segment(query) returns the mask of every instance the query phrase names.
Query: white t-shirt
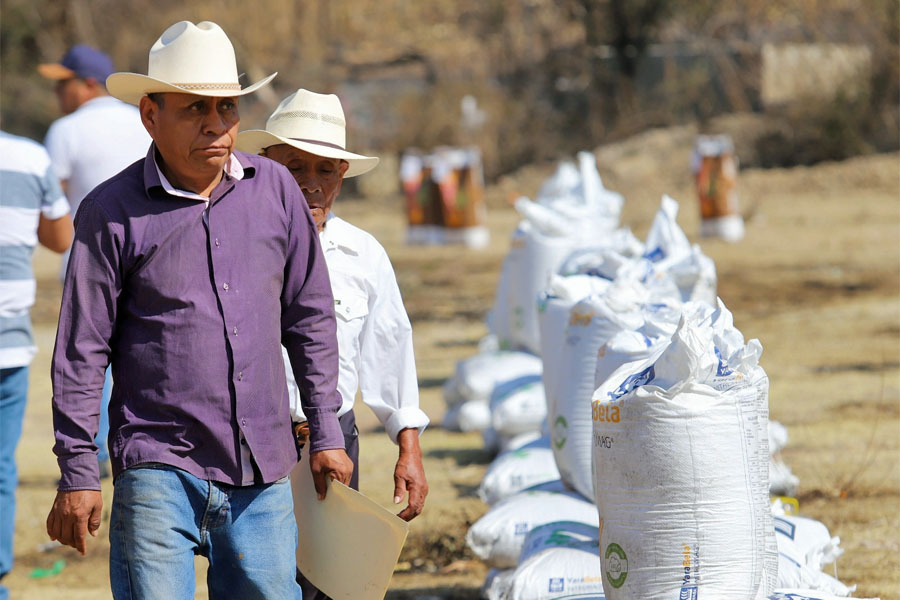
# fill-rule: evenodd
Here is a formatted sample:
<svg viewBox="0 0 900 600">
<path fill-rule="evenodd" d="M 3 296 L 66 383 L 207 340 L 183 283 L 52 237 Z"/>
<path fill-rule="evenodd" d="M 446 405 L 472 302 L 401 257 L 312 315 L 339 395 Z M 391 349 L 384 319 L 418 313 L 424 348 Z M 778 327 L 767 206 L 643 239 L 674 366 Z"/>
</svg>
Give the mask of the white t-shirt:
<svg viewBox="0 0 900 600">
<path fill-rule="evenodd" d="M 60 180 L 67 181 L 66 194 L 74 214 L 83 198 L 95 187 L 146 155 L 151 139 L 141 121 L 139 112 L 136 107 L 124 103 L 110 96 L 103 96 L 86 101 L 74 112 L 55 121 L 46 134 L 45 145 L 50 156 L 53 169 Z"/>
<path fill-rule="evenodd" d="M 72 113 L 54 121 L 48 131 L 45 140 L 45 146 L 50 156 L 53 170 L 59 179 L 66 182 L 65 191 L 74 217 L 83 198 L 98 185 L 145 156 L 152 140 L 142 124 L 138 109 L 111 96 L 102 96 L 87 101 Z M 68 249 L 63 255 L 60 279 L 64 278 L 69 255 Z"/>
<path fill-rule="evenodd" d="M 335 304 L 339 353 L 339 371 L 338 390 L 343 400 L 338 416 L 353 409 L 356 393 L 359 388 L 363 402 L 371 408 L 391 438 L 396 442 L 398 433 L 404 428 L 417 428 L 421 433 L 430 421 L 419 407 L 418 386 L 413 349 L 412 329 L 405 310 L 392 266 L 385 250 L 373 236 L 337 217 L 331 213 L 319 238 L 328 267 Z M 305 421 L 300 404 L 300 397 L 287 354 L 283 348 L 292 414 L 296 421 Z"/>
</svg>

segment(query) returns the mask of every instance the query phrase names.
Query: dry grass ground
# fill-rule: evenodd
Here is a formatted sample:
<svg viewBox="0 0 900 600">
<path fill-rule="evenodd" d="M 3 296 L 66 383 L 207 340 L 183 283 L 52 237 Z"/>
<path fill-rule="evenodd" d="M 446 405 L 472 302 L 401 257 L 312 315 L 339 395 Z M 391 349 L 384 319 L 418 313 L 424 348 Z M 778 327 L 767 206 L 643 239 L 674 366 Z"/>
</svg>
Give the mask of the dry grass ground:
<svg viewBox="0 0 900 600">
<path fill-rule="evenodd" d="M 740 183 L 745 212 L 749 213 L 746 239 L 737 244 L 698 239 L 719 271 L 719 292 L 745 336 L 760 338 L 765 349 L 762 362 L 771 377 L 771 416 L 789 427 L 791 442 L 783 455 L 800 480 L 800 512 L 825 522 L 847 551 L 839 561 L 841 580 L 860 585 L 856 595 L 900 598 L 900 221 L 900 156 L 880 155 L 809 168 L 741 172 Z M 465 549 L 464 532 L 487 508 L 472 494 L 490 460 L 478 435 L 447 433 L 438 427 L 443 411 L 440 385 L 452 372 L 457 360 L 475 354 L 477 342 L 486 332 L 483 322 L 517 216 L 502 200 L 513 190 L 532 195 L 549 168 L 532 167 L 506 179 L 490 190 L 492 244 L 481 252 L 454 247 L 412 248 L 403 245 L 404 223 L 397 201 L 339 200 L 338 213 L 378 236 L 391 254 L 414 326 L 422 403 L 435 424 L 422 439 L 431 491 L 425 513 L 415 520 L 388 598 L 474 598 L 487 570 Z M 39 549 L 47 541 L 43 522 L 53 498 L 57 473 L 52 448 L 48 373 L 59 293 L 55 258 L 40 252 L 35 255 L 40 297 L 33 316 L 40 352 L 33 366 L 24 434 L 18 451 L 21 479 L 16 530 L 16 569 L 5 579 L 17 599 L 89 599 L 109 597 L 106 560 L 108 549 L 105 526 L 84 557 L 64 548 Z M 597 150 L 606 184 L 627 196 L 624 222 L 643 238 L 664 191 L 681 201 L 680 223 L 693 240 L 698 230 L 698 211 L 686 168 L 689 131 L 669 130 Z M 397 453 L 366 408 L 357 411 L 363 434 L 362 489 L 387 507 L 392 493 L 391 472 Z M 29 579 L 34 568 L 46 568 L 62 557 L 67 567 L 53 578 Z M 198 563 L 198 597 L 206 597 L 203 565 Z M 112 484 L 103 483 L 108 507 Z"/>
</svg>

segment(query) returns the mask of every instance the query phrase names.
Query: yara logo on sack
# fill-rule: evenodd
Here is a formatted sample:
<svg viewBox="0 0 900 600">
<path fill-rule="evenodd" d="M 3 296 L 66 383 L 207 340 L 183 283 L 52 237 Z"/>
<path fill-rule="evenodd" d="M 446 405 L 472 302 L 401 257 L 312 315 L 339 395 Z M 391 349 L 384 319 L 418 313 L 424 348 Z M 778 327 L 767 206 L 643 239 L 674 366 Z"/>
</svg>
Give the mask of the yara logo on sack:
<svg viewBox="0 0 900 600">
<path fill-rule="evenodd" d="M 567 435 L 568 423 L 564 416 L 561 415 L 557 417 L 554 423 L 553 432 L 553 443 L 557 449 L 562 449 L 567 441 Z"/>
<path fill-rule="evenodd" d="M 624 584 L 627 577 L 628 569 L 628 563 L 626 554 L 622 548 L 616 543 L 610 543 L 605 551 L 606 569 L 606 576 L 612 586 L 618 589 Z"/>
</svg>

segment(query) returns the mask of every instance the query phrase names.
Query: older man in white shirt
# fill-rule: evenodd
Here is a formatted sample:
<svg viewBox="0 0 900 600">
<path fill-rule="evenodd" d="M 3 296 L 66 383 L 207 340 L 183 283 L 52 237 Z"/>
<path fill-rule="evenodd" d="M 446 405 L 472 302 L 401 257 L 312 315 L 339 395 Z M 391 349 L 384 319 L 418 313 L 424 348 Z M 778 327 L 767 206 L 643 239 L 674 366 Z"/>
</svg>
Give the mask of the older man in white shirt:
<svg viewBox="0 0 900 600">
<path fill-rule="evenodd" d="M 301 188 L 318 228 L 334 295 L 340 363 L 338 388 L 344 402 L 339 413 L 348 451 L 356 466 L 350 486 L 358 489 L 358 449 L 353 406 L 357 390 L 361 391 L 362 400 L 373 410 L 391 438 L 399 447 L 399 457 L 394 470 L 394 502 L 399 504 L 408 492 L 408 505 L 398 515 L 409 521 L 422 511 L 428 488 L 422 463 L 418 437 L 430 420 L 420 408 L 411 329 L 392 267 L 385 250 L 373 236 L 334 215 L 331 210 L 344 178 L 362 174 L 375 167 L 379 159 L 346 152 L 344 114 L 338 96 L 318 94 L 301 89 L 283 100 L 267 122 L 266 129 L 240 132 L 237 149 L 261 154 L 286 166 Z M 288 373 L 294 417 L 298 423 L 306 420 L 300 409 L 299 393 Z"/>
</svg>

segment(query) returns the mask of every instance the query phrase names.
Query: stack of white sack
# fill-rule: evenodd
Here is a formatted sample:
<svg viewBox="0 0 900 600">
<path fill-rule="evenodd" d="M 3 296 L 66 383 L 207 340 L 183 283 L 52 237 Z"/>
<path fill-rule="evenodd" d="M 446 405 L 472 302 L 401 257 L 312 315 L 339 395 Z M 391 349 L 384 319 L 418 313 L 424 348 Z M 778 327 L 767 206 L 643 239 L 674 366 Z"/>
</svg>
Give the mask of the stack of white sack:
<svg viewBox="0 0 900 600">
<path fill-rule="evenodd" d="M 483 352 L 458 362 L 454 376 L 447 380 L 443 389 L 447 409 L 443 421 L 443 426 L 448 429 L 458 431 L 482 431 L 491 426 L 491 400 L 499 386 L 508 391 L 520 386 L 529 385 L 540 379 L 542 371 L 542 361 L 536 356 L 522 352 L 498 350 Z"/>
<path fill-rule="evenodd" d="M 485 449 L 494 454 L 503 453 L 510 451 L 519 449 L 541 438 L 543 434 L 542 431 L 531 431 L 510 437 L 500 435 L 493 427 L 489 427 L 481 432 Z M 542 424 L 542 428 L 546 426 L 546 421 Z"/>
<path fill-rule="evenodd" d="M 492 428 L 503 438 L 512 439 L 519 435 L 540 432 L 541 426 L 547 415 L 547 405 L 542 377 L 538 374 L 504 383 L 496 387 L 490 401 L 491 419 Z"/>
<path fill-rule="evenodd" d="M 515 494 L 533 486 L 559 480 L 559 472 L 550 445 L 549 436 L 544 436 L 519 448 L 506 451 L 497 456 L 488 468 L 477 491 L 477 495 L 487 504 L 493 505 Z"/>
<path fill-rule="evenodd" d="M 681 293 L 667 272 L 654 272 L 652 263 L 645 259 L 626 258 L 612 249 L 595 249 L 579 251 L 571 256 L 562 269 L 583 272 L 568 276 L 554 276 L 539 303 L 541 342 L 541 355 L 544 362 L 544 383 L 548 405 L 548 419 L 554 451 L 563 481 L 587 498 L 593 498 L 591 397 L 599 382 L 601 373 L 610 373 L 621 364 L 652 353 L 654 345 L 668 340 L 674 332 L 681 314 Z M 611 345 L 607 343 L 623 331 L 623 336 Z"/>
<path fill-rule="evenodd" d="M 523 218 L 512 237 L 510 250 L 502 266 L 494 305 L 488 317 L 489 330 L 500 340 L 501 347 L 539 352 L 539 343 L 536 298 L 547 285 L 549 278 L 572 251 L 599 239 L 604 246 L 618 238 L 610 234 L 617 228 L 623 200 L 621 196 L 603 188 L 592 153 L 581 153 L 579 157 L 579 168 L 564 162 L 553 177 L 545 183 L 535 203 L 522 197 L 514 205 Z M 618 237 L 628 237 L 623 233 Z"/>
<path fill-rule="evenodd" d="M 691 245 L 676 221 L 679 206 L 675 200 L 665 194 L 650 229 L 645 244 L 645 258 L 654 263 L 654 272 L 659 273 L 667 273 L 675 282 L 680 292 L 683 301 L 704 301 L 713 305 L 716 299 L 717 277 L 714 262 L 701 251 L 699 245 Z"/>
<path fill-rule="evenodd" d="M 779 422 L 770 421 L 768 430 L 770 457 L 769 467 L 770 493 L 777 496 L 795 496 L 800 481 L 781 457 L 780 452 L 787 444 L 789 438 L 787 428 Z"/>
<path fill-rule="evenodd" d="M 603 598 L 602 580 L 599 575 L 601 564 L 598 548 L 599 531 L 597 527 L 583 523 L 563 521 L 545 524 L 530 531 L 526 538 L 518 566 L 514 569 L 498 572 L 488 578 L 483 589 L 488 600 L 546 600 L 565 598 Z"/>
<path fill-rule="evenodd" d="M 835 577 L 823 572 L 824 566 L 835 562 L 837 558 L 843 554 L 839 537 L 832 537 L 827 527 L 822 523 L 813 519 L 785 513 L 784 504 L 775 499 L 772 506 L 779 559 L 778 576 L 778 588 L 801 588 L 814 590 L 840 597 L 849 597 L 856 587 L 843 584 Z"/>
<path fill-rule="evenodd" d="M 492 568 L 503 569 L 514 567 L 518 564 L 526 536 L 532 529 L 550 522 L 562 520 L 588 524 L 595 527 L 599 526 L 597 507 L 574 492 L 560 491 L 544 491 L 526 490 L 509 497 L 492 506 L 489 511 L 471 526 L 466 537 L 467 544 L 474 554 Z"/>
<path fill-rule="evenodd" d="M 584 274 L 599 276 L 612 280 L 622 276 L 624 271 L 628 271 L 630 277 L 639 279 L 654 296 L 665 297 L 675 294 L 683 301 L 704 301 L 714 305 L 716 296 L 717 276 L 714 262 L 702 252 L 698 245 L 691 245 L 676 219 L 679 208 L 678 202 L 665 194 L 650 228 L 646 241 L 643 245 L 626 230 L 620 230 L 602 238 L 602 243 L 585 245 L 572 252 L 560 266 L 559 273 L 563 275 Z"/>
<path fill-rule="evenodd" d="M 614 281 L 602 295 L 591 295 L 571 307 L 562 348 L 547 353 L 558 356 L 553 363 L 545 364 L 545 374 L 549 374 L 553 386 L 548 392 L 548 416 L 553 450 L 562 480 L 588 499 L 594 497 L 591 466 L 592 456 L 592 441 L 591 397 L 595 388 L 595 372 L 599 351 L 610 338 L 620 331 L 635 331 L 644 325 L 644 317 L 640 308 L 642 302 L 648 299 L 645 288 L 637 281 L 621 278 Z"/>
<path fill-rule="evenodd" d="M 721 302 L 716 309 L 703 302 L 685 304 L 683 316 L 670 343 L 659 345 L 654 355 L 622 365 L 597 388 L 593 400 L 594 485 L 598 509 L 603 522 L 600 545 L 605 594 L 610 600 L 715 597 L 763 599 L 774 591 L 777 556 L 768 501 L 767 378 L 758 364 L 761 347 L 756 339 L 745 345 Z"/>
</svg>

